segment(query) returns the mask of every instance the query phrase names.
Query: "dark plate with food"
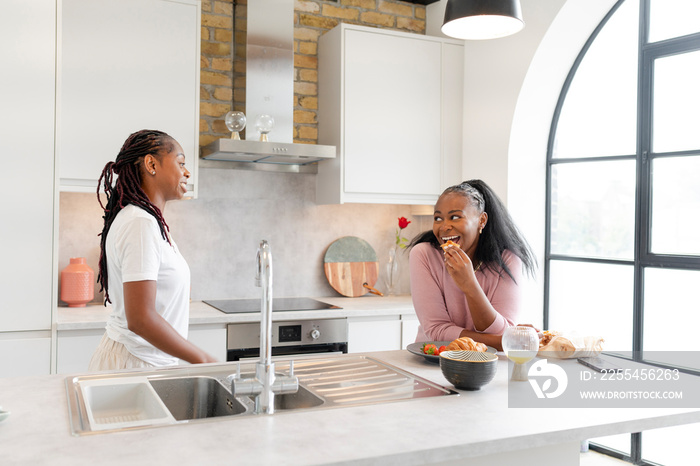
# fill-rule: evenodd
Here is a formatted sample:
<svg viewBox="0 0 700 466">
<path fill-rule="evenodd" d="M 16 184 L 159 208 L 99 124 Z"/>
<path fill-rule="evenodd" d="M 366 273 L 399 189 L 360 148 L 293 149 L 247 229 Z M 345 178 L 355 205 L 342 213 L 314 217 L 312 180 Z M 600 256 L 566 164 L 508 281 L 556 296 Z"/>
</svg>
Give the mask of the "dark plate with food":
<svg viewBox="0 0 700 466">
<path fill-rule="evenodd" d="M 424 358 L 428 361 L 439 365 L 440 358 L 438 353 L 434 354 L 426 354 L 424 351 L 424 347 L 428 345 L 433 345 L 439 350 L 442 346 L 446 346 L 445 347 L 451 343 L 451 341 L 430 341 L 426 342 L 417 342 L 409 344 L 406 349 L 410 352 L 416 355 Z M 497 349 L 487 346 L 487 351 L 491 353 L 496 353 Z"/>
<path fill-rule="evenodd" d="M 451 341 L 429 341 L 427 342 L 416 342 L 408 345 L 407 348 L 408 351 L 416 355 L 424 357 L 428 361 L 439 364 L 439 354 L 427 354 L 423 351 L 424 346 L 432 344 L 438 349 L 442 346 L 447 346 Z"/>
</svg>

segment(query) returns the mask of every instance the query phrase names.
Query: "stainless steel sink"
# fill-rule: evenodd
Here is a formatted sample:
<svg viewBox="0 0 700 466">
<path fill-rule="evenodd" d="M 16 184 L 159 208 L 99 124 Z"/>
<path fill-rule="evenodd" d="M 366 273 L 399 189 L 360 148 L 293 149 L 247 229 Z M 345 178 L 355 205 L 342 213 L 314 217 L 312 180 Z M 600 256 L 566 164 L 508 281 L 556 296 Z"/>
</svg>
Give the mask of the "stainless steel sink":
<svg viewBox="0 0 700 466">
<path fill-rule="evenodd" d="M 252 376 L 256 361 L 244 363 L 233 363 L 181 366 L 160 369 L 67 377 L 66 384 L 72 432 L 76 435 L 195 422 L 203 422 L 228 419 L 243 419 L 254 415 L 254 400 L 247 396 L 234 397 L 231 392 L 231 375 L 238 372 L 243 378 Z M 312 410 L 374 404 L 457 394 L 457 392 L 370 357 L 346 355 L 327 359 L 302 359 L 294 361 L 294 373 L 299 379 L 299 390 L 295 393 L 275 395 L 275 415 L 304 410 Z M 112 403 L 108 396 L 116 386 L 123 387 L 121 391 L 138 389 L 140 399 L 129 402 L 129 397 L 122 397 L 119 403 Z M 277 372 L 284 373 L 289 369 L 289 361 L 276 361 Z M 95 415 L 98 408 L 104 422 L 98 426 Z M 115 419 L 124 419 L 126 415 L 139 421 L 116 422 Z"/>
<path fill-rule="evenodd" d="M 235 398 L 231 393 L 230 389 L 224 387 L 220 381 L 213 377 L 195 376 L 152 379 L 148 381 L 175 419 L 179 421 L 245 414 L 250 413 L 251 409 L 252 398 Z M 296 393 L 279 395 L 275 396 L 274 405 L 276 410 L 308 409 L 322 405 L 325 401 L 312 393 L 304 387 L 300 387 Z"/>
<path fill-rule="evenodd" d="M 325 403 L 323 399 L 315 395 L 303 386 L 299 386 L 298 391 L 295 393 L 275 395 L 274 402 L 274 406 L 275 410 L 286 410 L 309 409 L 322 406 Z"/>
<path fill-rule="evenodd" d="M 231 394 L 217 379 L 210 377 L 196 376 L 194 377 L 182 377 L 166 378 L 149 380 L 149 382 L 172 415 L 178 421 L 208 418 L 215 417 L 236 415 L 246 413 L 247 409 L 245 405 L 235 398 Z"/>
</svg>

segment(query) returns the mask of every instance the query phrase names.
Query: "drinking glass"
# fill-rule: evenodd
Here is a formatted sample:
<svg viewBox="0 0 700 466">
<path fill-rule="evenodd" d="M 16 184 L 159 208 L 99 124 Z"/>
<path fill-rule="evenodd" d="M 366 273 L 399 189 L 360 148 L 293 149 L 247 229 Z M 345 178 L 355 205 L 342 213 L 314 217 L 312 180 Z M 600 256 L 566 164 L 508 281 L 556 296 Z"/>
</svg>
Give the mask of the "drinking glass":
<svg viewBox="0 0 700 466">
<path fill-rule="evenodd" d="M 511 380 L 516 381 L 527 381 L 527 368 L 526 363 L 532 360 L 537 354 L 539 347 L 539 339 L 535 329 L 527 326 L 514 326 L 507 328 L 502 336 L 502 344 L 503 350 L 506 355 L 514 364 Z"/>
</svg>

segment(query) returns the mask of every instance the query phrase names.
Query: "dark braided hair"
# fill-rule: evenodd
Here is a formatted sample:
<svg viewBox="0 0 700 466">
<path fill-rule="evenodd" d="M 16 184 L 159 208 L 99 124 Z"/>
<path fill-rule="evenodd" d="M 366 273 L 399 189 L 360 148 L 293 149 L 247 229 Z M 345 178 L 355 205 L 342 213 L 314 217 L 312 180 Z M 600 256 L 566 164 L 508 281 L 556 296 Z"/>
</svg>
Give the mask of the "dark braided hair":
<svg viewBox="0 0 700 466">
<path fill-rule="evenodd" d="M 536 266 L 536 259 L 529 245 L 515 224 L 503 203 L 489 186 L 481 180 L 475 179 L 466 181 L 446 189 L 441 195 L 456 193 L 467 198 L 479 213 L 486 212 L 488 216 L 488 220 L 478 241 L 474 255 L 474 260 L 499 273 L 502 269 L 513 279 L 513 275 L 502 259 L 502 252 L 507 249 L 520 258 L 526 271 L 534 278 Z M 410 242 L 409 249 L 417 244 L 427 242 L 437 249 L 440 249 L 439 242 L 431 229 L 418 235 Z"/>
<path fill-rule="evenodd" d="M 123 145 L 114 162 L 108 162 L 105 166 L 98 181 L 97 193 L 98 201 L 104 212 L 104 225 L 101 234 L 99 268 L 98 281 L 105 294 L 105 304 L 110 301 L 108 291 L 108 275 L 107 260 L 105 248 L 107 235 L 116 216 L 126 205 L 133 204 L 142 208 L 157 219 L 163 239 L 170 243 L 167 233 L 169 228 L 163 217 L 161 210 L 151 202 L 141 186 L 141 169 L 145 156 L 150 154 L 160 158 L 161 149 L 169 152 L 174 149 L 173 138 L 164 132 L 153 130 L 141 130 L 130 135 Z M 106 206 L 102 204 L 100 197 L 101 184 L 107 199 Z M 113 174 L 117 175 L 116 181 L 113 186 Z"/>
</svg>

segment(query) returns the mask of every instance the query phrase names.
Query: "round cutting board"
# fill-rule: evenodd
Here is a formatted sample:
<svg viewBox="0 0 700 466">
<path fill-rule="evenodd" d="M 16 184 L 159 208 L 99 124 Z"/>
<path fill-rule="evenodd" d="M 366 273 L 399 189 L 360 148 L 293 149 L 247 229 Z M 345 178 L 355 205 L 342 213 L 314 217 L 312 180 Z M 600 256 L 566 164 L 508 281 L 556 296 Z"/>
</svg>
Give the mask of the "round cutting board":
<svg viewBox="0 0 700 466">
<path fill-rule="evenodd" d="M 360 238 L 352 236 L 345 236 L 333 242 L 328 248 L 324 257 L 324 271 L 331 286 L 339 293 L 348 297 L 357 297 L 365 295 L 369 290 L 363 284 L 373 288 L 377 281 L 379 268 L 376 253 L 369 243 Z"/>
</svg>

